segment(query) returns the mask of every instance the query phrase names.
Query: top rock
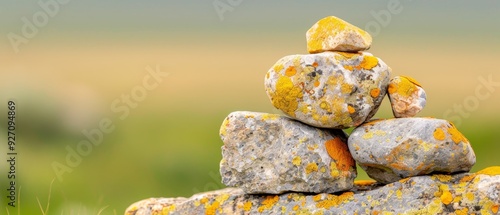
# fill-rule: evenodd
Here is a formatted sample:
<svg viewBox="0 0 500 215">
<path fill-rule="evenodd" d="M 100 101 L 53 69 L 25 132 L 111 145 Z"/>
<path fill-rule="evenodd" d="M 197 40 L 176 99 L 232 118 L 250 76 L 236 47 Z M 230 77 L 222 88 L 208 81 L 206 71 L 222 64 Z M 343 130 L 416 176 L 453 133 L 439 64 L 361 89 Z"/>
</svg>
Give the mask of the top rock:
<svg viewBox="0 0 500 215">
<path fill-rule="evenodd" d="M 367 32 L 345 21 L 334 16 L 329 16 L 320 20 L 311 27 L 306 33 L 307 45 L 307 49 L 309 53 L 316 53 L 328 51 L 333 51 L 354 52 L 366 50 L 370 48 L 372 41 L 372 37 Z"/>
</svg>

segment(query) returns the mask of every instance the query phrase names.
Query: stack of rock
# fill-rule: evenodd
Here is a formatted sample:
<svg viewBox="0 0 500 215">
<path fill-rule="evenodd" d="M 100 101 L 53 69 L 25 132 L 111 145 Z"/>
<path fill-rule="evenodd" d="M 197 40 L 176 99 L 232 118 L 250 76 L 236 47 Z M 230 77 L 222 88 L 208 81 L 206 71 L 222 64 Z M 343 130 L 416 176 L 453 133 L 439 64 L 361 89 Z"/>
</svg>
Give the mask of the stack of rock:
<svg viewBox="0 0 500 215">
<path fill-rule="evenodd" d="M 223 184 L 233 188 L 193 196 L 189 199 L 151 199 L 139 202 L 128 208 L 126 214 L 145 214 L 159 212 L 178 214 L 231 214 L 235 213 L 300 214 L 320 213 L 333 214 L 342 213 L 357 214 L 385 212 L 437 213 L 446 212 L 498 212 L 500 196 L 500 171 L 497 166 L 475 174 L 467 173 L 475 163 L 475 155 L 467 139 L 447 120 L 414 117 L 425 107 L 426 95 L 420 84 L 412 78 L 399 76 L 390 79 L 391 69 L 380 59 L 365 51 L 371 47 L 372 38 L 368 33 L 338 18 L 331 16 L 320 20 L 307 31 L 307 49 L 310 54 L 284 56 L 265 75 L 265 89 L 273 105 L 286 115 L 240 111 L 229 114 L 221 126 L 220 135 L 223 142 L 220 169 Z M 395 118 L 383 120 L 369 120 L 374 116 L 387 93 Z M 356 162 L 374 181 L 356 181 Z M 342 129 L 356 127 L 349 137 Z M 492 189 L 480 190 L 478 186 L 491 185 Z"/>
</svg>

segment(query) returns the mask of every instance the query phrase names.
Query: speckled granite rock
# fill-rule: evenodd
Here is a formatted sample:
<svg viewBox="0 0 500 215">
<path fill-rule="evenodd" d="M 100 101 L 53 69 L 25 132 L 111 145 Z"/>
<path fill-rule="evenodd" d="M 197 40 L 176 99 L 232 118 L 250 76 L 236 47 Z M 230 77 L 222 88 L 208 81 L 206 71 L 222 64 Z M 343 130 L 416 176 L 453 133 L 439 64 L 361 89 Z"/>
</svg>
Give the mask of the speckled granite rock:
<svg viewBox="0 0 500 215">
<path fill-rule="evenodd" d="M 347 138 L 343 130 L 324 130 L 312 127 L 286 117 L 273 114 L 240 111 L 231 113 L 224 121 L 220 130 L 220 135 L 223 142 L 220 169 L 223 184 L 232 187 L 240 187 L 247 193 L 270 193 L 275 194 L 289 191 L 318 193 L 323 192 L 336 192 L 350 189 L 356 176 L 355 164 L 350 154 L 346 142 Z"/>
<path fill-rule="evenodd" d="M 241 189 L 229 188 L 195 195 L 190 198 L 150 198 L 133 204 L 126 209 L 125 215 L 137 215 L 164 214 L 172 215 L 205 214 L 209 215 L 218 214 L 334 214 L 450 214 L 498 214 L 500 201 L 500 167 L 491 167 L 474 174 L 467 173 L 452 175 L 421 176 L 403 179 L 387 185 L 381 186 L 372 185 L 368 190 L 330 194 L 316 194 L 288 193 L 280 195 L 247 195 Z"/>
<path fill-rule="evenodd" d="M 330 16 L 322 19 L 315 23 L 306 33 L 307 49 L 309 53 L 317 53 L 327 51 L 338 51 L 355 52 L 369 49 L 372 42 L 372 37 L 367 32 L 345 21 L 334 16 Z"/>
<path fill-rule="evenodd" d="M 349 149 L 353 157 L 356 161 L 367 173 L 372 178 L 383 183 L 388 183 L 396 181 L 406 177 L 428 174 L 433 172 L 450 173 L 469 171 L 475 163 L 476 159 L 474 152 L 468 140 L 458 131 L 454 125 L 445 120 L 429 118 L 397 118 L 385 120 L 374 120 L 358 127 L 352 131 L 348 141 Z"/>
<path fill-rule="evenodd" d="M 361 52 L 356 54 L 341 52 L 323 52 L 325 53 L 302 55 L 292 55 L 281 58 L 267 73 L 265 79 L 265 89 L 273 105 L 289 116 L 310 125 L 317 127 L 342 129 L 359 125 L 373 116 L 376 112 L 386 93 L 390 77 L 390 69 L 383 61 L 366 52 Z"/>
<path fill-rule="evenodd" d="M 414 117 L 418 113 L 425 107 L 426 103 L 426 94 L 424 90 L 418 82 L 412 78 L 403 76 L 396 76 L 390 80 L 388 91 L 388 97 L 389 97 L 394 116 L 398 118 L 403 117 Z"/>
</svg>

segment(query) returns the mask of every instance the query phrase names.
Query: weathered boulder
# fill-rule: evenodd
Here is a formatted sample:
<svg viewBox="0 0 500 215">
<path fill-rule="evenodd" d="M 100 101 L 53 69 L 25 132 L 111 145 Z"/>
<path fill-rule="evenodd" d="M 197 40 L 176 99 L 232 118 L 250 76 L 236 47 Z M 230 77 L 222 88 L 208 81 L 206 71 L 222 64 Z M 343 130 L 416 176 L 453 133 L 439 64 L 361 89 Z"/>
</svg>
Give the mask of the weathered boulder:
<svg viewBox="0 0 500 215">
<path fill-rule="evenodd" d="M 426 103 L 426 94 L 424 90 L 418 82 L 412 78 L 404 76 L 396 76 L 390 80 L 388 88 L 388 96 L 390 100 L 391 105 L 394 116 L 398 118 L 403 117 L 414 117 L 418 113 L 425 107 Z"/>
<path fill-rule="evenodd" d="M 328 51 L 337 51 L 354 52 L 366 50 L 370 48 L 372 41 L 372 37 L 367 32 L 341 19 L 334 16 L 330 16 L 322 19 L 315 23 L 306 33 L 307 49 L 309 53 L 316 53 Z"/>
<path fill-rule="evenodd" d="M 250 195 L 237 188 L 229 188 L 195 195 L 189 198 L 151 198 L 134 203 L 126 209 L 125 215 L 138 215 L 161 214 L 175 215 L 180 214 L 205 214 L 209 215 L 218 214 L 334 214 L 462 214 L 498 214 L 500 202 L 500 167 L 490 167 L 475 174 L 465 173 L 453 175 L 433 175 L 412 177 L 403 179 L 387 185 L 379 185 L 373 184 L 366 190 L 327 194 L 287 193 L 279 195 Z"/>
<path fill-rule="evenodd" d="M 347 138 L 343 130 L 330 130 L 315 128 L 283 116 L 272 114 L 240 111 L 231 113 L 224 121 L 220 130 L 220 135 L 223 142 L 220 169 L 223 185 L 242 188 L 246 193 L 270 193 L 275 194 L 292 191 L 317 193 L 326 192 L 336 192 L 351 189 L 356 175 L 356 169 L 354 161 L 349 153 L 346 142 Z"/>
<path fill-rule="evenodd" d="M 303 55 L 292 55 L 281 58 L 267 73 L 265 79 L 265 89 L 273 105 L 291 117 L 307 124 L 317 127 L 341 129 L 357 126 L 371 118 L 377 111 L 386 93 L 390 77 L 390 68 L 380 59 L 367 52 L 354 53 L 338 52 L 323 52 L 323 53 Z"/>
<path fill-rule="evenodd" d="M 374 120 L 358 127 L 352 131 L 348 141 L 349 149 L 353 157 L 356 161 L 367 173 L 372 178 L 383 183 L 390 183 L 408 177 L 433 173 L 433 172 L 446 173 L 468 172 L 475 163 L 476 159 L 474 152 L 468 140 L 458 131 L 454 125 L 445 120 L 429 118 L 396 118 L 384 120 Z"/>
</svg>

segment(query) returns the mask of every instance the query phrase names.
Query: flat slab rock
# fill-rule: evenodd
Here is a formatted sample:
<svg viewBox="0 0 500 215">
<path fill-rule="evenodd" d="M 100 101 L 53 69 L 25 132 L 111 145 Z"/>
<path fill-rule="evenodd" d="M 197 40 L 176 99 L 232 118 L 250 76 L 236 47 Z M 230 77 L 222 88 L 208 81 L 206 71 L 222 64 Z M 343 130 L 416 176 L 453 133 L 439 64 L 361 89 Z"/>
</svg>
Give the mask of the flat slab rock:
<svg viewBox="0 0 500 215">
<path fill-rule="evenodd" d="M 358 127 L 352 131 L 348 141 L 349 149 L 353 157 L 362 169 L 363 168 L 370 177 L 382 183 L 390 183 L 408 177 L 433 173 L 447 173 L 468 172 L 476 162 L 475 154 L 468 140 L 459 132 L 455 126 L 446 120 L 430 118 L 395 118 L 384 120 L 374 120 Z"/>
<path fill-rule="evenodd" d="M 498 214 L 500 201 L 500 166 L 487 168 L 477 173 L 465 173 L 454 175 L 443 175 L 421 176 L 406 178 L 387 185 L 360 183 L 351 191 L 333 194 L 319 194 L 287 193 L 279 195 L 250 195 L 237 188 L 229 188 L 195 195 L 189 198 L 151 198 L 134 203 L 126 209 L 125 215 L 136 215 L 163 214 L 167 215 L 188 214 L 306 214 L 429 214 Z"/>
<path fill-rule="evenodd" d="M 341 130 L 331 130 L 315 128 L 280 115 L 254 112 L 238 111 L 230 114 L 223 122 L 220 131 L 221 140 L 225 143 L 222 147 L 222 159 L 220 163 L 220 170 L 222 181 L 225 186 L 242 188 L 246 193 L 272 193 L 277 194 L 290 191 L 303 192 L 336 192 L 351 189 L 356 175 L 355 163 L 349 153 L 346 134 Z"/>
<path fill-rule="evenodd" d="M 316 127 L 342 129 L 357 126 L 371 118 L 377 111 L 386 93 L 390 78 L 390 68 L 380 59 L 367 52 L 352 53 L 340 52 L 322 52 L 324 53 L 301 55 L 292 55 L 286 56 L 276 62 L 267 73 L 265 79 L 265 88 L 268 96 L 275 107 L 291 117 L 305 123 Z"/>
</svg>

